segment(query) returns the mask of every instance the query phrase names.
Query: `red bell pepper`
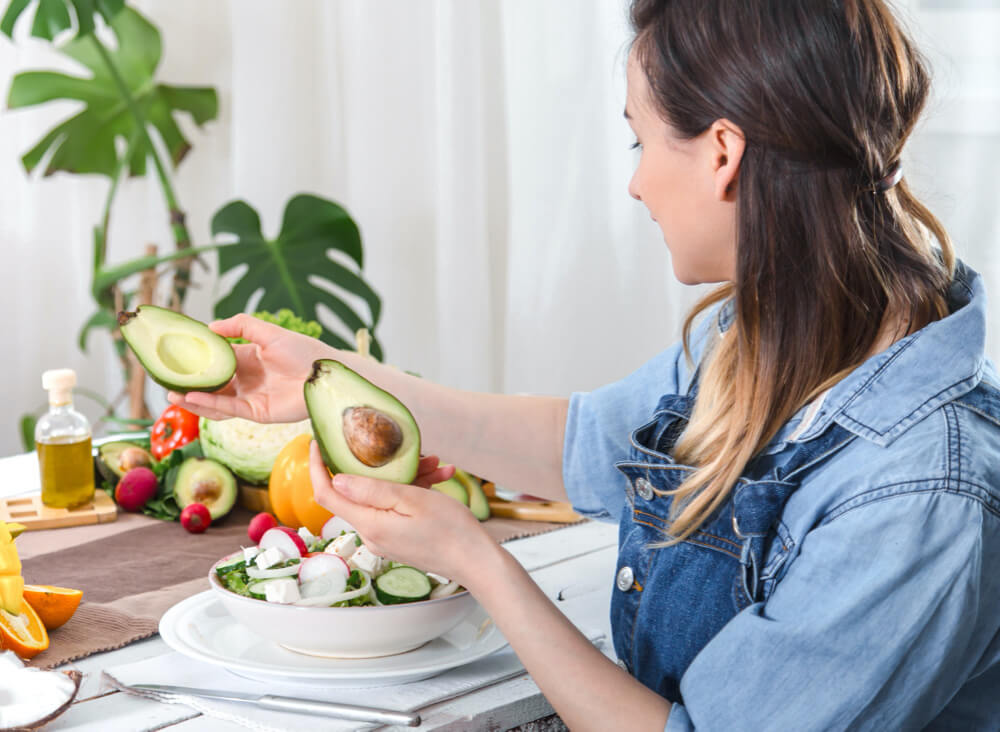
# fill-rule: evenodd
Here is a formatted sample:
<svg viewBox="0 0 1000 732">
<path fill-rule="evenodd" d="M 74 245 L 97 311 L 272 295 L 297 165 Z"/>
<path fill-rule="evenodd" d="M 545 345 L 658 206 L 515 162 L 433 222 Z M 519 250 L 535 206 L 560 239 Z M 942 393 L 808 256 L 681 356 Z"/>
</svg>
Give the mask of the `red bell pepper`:
<svg viewBox="0 0 1000 732">
<path fill-rule="evenodd" d="M 170 405 L 162 413 L 152 426 L 150 437 L 150 446 L 151 452 L 155 459 L 161 460 L 174 450 L 198 438 L 199 432 L 199 417 L 193 413 L 174 405 Z"/>
</svg>

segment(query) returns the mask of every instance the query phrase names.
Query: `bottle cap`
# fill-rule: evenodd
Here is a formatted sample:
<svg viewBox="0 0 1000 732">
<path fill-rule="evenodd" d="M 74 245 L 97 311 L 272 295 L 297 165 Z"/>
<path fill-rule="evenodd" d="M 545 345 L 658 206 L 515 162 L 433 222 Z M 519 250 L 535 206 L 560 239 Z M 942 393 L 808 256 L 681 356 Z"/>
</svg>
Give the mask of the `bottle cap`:
<svg viewBox="0 0 1000 732">
<path fill-rule="evenodd" d="M 49 399 L 50 405 L 61 405 L 71 403 L 72 399 L 71 394 L 73 388 L 76 384 L 76 375 L 73 369 L 55 369 L 42 372 L 42 387 L 49 391 Z"/>
</svg>

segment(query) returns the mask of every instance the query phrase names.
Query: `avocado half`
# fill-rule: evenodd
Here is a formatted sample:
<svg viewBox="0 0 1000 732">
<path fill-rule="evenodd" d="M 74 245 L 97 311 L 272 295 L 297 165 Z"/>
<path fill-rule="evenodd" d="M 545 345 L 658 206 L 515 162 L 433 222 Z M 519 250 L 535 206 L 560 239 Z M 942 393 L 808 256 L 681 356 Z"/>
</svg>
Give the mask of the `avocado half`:
<svg viewBox="0 0 1000 732">
<path fill-rule="evenodd" d="M 200 503 L 206 506 L 213 521 L 225 516 L 235 505 L 238 494 L 238 487 L 234 475 L 222 464 L 209 458 L 189 457 L 178 467 L 173 487 L 174 495 L 178 506 L 182 509 L 193 503 Z"/>
<path fill-rule="evenodd" d="M 417 475 L 420 456 L 420 433 L 412 414 L 399 400 L 338 361 L 325 359 L 314 362 L 312 372 L 304 386 L 304 395 L 314 434 L 325 463 L 332 472 L 354 474 L 403 483 L 411 483 Z"/>
<path fill-rule="evenodd" d="M 99 472 L 103 478 L 114 485 L 130 470 L 136 467 L 151 467 L 154 461 L 149 451 L 133 443 L 125 441 L 115 441 L 102 444 L 97 449 L 95 460 Z"/>
<path fill-rule="evenodd" d="M 179 392 L 198 391 L 215 391 L 226 385 L 235 373 L 236 365 L 235 353 L 227 340 L 210 330 L 204 323 L 177 312 L 151 305 L 142 305 L 134 312 L 122 312 L 118 314 L 118 323 L 123 337 L 151 378 L 157 383 L 170 390 Z"/>
</svg>

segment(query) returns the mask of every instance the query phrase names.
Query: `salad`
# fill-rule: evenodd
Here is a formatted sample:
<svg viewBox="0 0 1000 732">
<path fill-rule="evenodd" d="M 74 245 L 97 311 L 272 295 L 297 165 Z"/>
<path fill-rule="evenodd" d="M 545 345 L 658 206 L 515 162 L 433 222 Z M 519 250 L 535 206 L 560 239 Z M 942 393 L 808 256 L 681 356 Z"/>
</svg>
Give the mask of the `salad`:
<svg viewBox="0 0 1000 732">
<path fill-rule="evenodd" d="M 264 532 L 256 546 L 244 547 L 218 564 L 215 569 L 220 584 L 227 590 L 246 597 L 274 603 L 313 607 L 345 607 L 391 605 L 441 598 L 464 590 L 458 583 L 411 566 L 387 560 L 367 548 L 356 531 L 342 519 L 332 517 L 317 538 L 305 526 L 296 531 L 286 527 L 275 527 Z"/>
</svg>

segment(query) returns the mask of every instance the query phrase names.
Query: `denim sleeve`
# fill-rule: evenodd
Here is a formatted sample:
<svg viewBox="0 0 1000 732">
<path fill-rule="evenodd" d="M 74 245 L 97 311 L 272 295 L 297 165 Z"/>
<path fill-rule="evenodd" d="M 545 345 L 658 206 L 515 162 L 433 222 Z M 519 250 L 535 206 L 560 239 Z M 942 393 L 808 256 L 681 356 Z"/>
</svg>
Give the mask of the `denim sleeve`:
<svg viewBox="0 0 1000 732">
<path fill-rule="evenodd" d="M 674 705 L 666 730 L 767 729 L 823 730 L 836 729 L 922 729 L 934 718 L 969 674 L 991 639 L 977 637 L 974 621 L 988 592 L 990 568 L 983 566 L 984 546 L 1000 542 L 1000 520 L 978 502 L 964 495 L 925 491 L 876 500 L 849 511 L 810 532 L 802 542 L 801 551 L 767 601 L 748 607 L 723 628 L 693 661 L 681 681 L 682 708 Z"/>
<path fill-rule="evenodd" d="M 564 438 L 563 463 L 563 479 L 568 495 L 577 513 L 599 519 L 617 520 L 624 505 L 624 478 L 614 464 L 629 457 L 630 433 L 650 419 L 661 395 L 679 391 L 680 363 L 685 359 L 681 345 L 678 344 L 662 352 L 625 378 L 591 392 L 573 394 L 570 399 Z"/>
</svg>

